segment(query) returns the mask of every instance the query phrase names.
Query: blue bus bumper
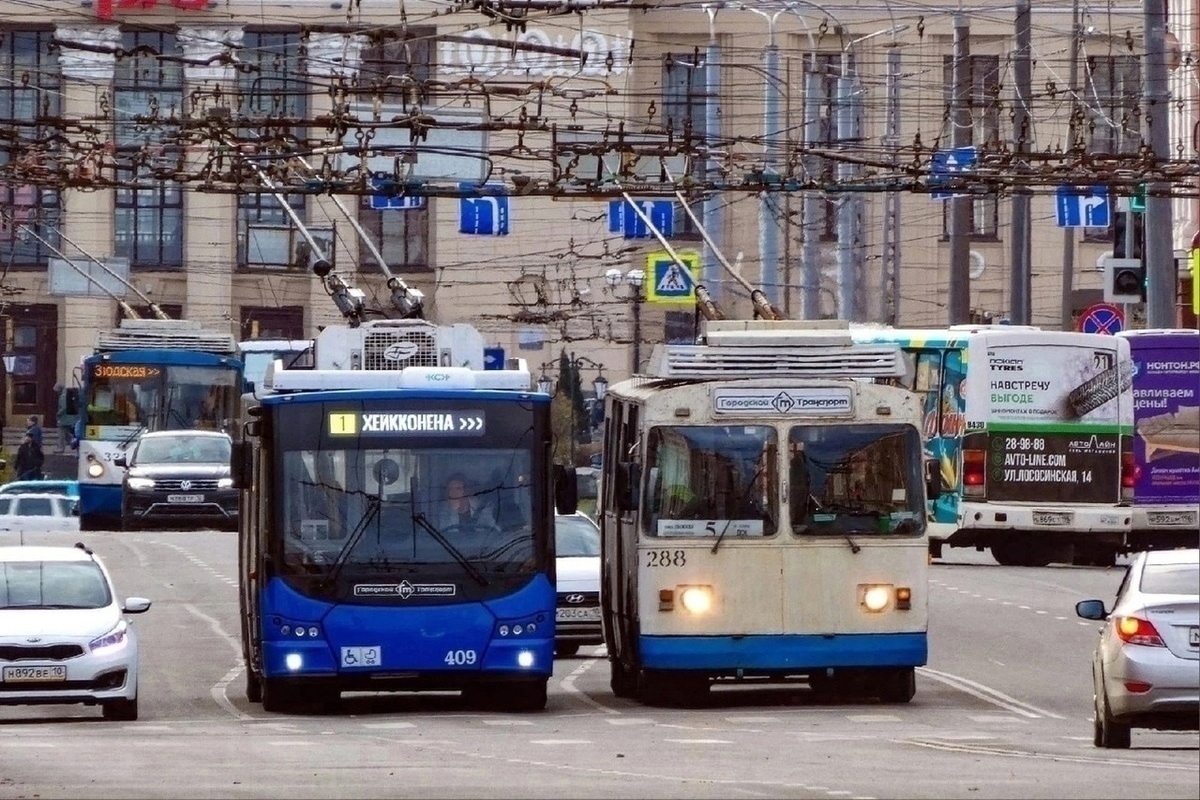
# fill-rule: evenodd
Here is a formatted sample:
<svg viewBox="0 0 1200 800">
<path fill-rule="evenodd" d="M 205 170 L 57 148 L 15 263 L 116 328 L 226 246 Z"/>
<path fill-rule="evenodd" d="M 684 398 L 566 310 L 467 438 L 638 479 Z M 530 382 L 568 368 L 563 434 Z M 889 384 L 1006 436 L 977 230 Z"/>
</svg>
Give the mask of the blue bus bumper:
<svg viewBox="0 0 1200 800">
<path fill-rule="evenodd" d="M 122 509 L 122 487 L 118 484 L 96 484 L 80 483 L 79 488 L 79 504 L 81 516 L 98 515 L 119 517 Z"/>
<path fill-rule="evenodd" d="M 917 667 L 927 663 L 928 645 L 926 632 L 877 634 L 702 636 L 640 636 L 639 641 L 641 664 L 646 669 L 680 670 L 704 670 L 716 673 L 733 673 L 739 670 L 763 673 L 800 673 L 807 670 L 844 667 Z"/>
</svg>

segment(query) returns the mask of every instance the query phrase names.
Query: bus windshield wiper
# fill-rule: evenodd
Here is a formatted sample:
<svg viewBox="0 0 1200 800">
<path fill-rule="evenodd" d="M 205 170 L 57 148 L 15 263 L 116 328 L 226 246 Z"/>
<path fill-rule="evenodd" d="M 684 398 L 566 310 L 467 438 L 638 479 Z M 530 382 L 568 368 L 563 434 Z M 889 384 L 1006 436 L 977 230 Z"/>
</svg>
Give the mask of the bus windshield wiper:
<svg viewBox="0 0 1200 800">
<path fill-rule="evenodd" d="M 143 423 L 139 423 L 135 430 L 121 442 L 121 448 L 126 449 L 132 441 L 138 437 L 144 430 L 145 432 L 147 426 Z"/>
<path fill-rule="evenodd" d="M 414 525 L 418 525 L 440 544 L 471 577 L 482 586 L 488 586 L 488 581 L 473 563 L 469 561 L 454 545 L 450 543 L 440 531 L 428 521 L 424 513 L 414 511 L 412 518 Z"/>
<path fill-rule="evenodd" d="M 717 551 L 732 523 L 732 520 L 726 520 L 725 525 L 716 539 L 710 551 L 714 555 Z"/>
<path fill-rule="evenodd" d="M 348 536 L 345 543 L 339 551 L 326 577 L 320 584 L 320 588 L 324 589 L 334 584 L 343 568 L 349 559 L 349 555 L 362 537 L 370 523 L 379 512 L 381 505 L 380 496 L 367 494 L 367 507 L 359 521 Z"/>
</svg>

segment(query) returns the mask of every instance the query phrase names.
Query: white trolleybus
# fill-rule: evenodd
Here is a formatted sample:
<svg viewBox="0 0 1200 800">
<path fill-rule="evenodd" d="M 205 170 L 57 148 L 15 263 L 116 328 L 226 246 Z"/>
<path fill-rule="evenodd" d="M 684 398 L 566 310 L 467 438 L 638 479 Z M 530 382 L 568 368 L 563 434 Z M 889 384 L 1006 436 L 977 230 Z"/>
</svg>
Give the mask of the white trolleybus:
<svg viewBox="0 0 1200 800">
<path fill-rule="evenodd" d="M 923 468 L 920 397 L 899 385 L 906 370 L 902 350 L 894 344 L 853 344 L 847 328 L 811 327 L 779 321 L 708 321 L 699 344 L 659 346 L 650 372 L 613 386 L 606 395 L 601 511 L 603 557 L 602 611 L 615 695 L 671 705 L 697 701 L 715 682 L 748 681 L 779 682 L 804 679 L 818 692 L 904 703 L 915 695 L 914 669 L 927 661 L 927 481 L 939 478 Z"/>
</svg>

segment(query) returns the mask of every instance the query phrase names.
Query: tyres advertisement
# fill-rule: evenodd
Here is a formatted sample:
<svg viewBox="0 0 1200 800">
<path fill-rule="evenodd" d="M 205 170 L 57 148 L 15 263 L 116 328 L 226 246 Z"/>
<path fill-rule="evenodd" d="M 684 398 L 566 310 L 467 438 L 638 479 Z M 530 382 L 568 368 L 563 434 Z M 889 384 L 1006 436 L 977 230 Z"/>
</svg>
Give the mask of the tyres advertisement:
<svg viewBox="0 0 1200 800">
<path fill-rule="evenodd" d="M 1046 345 L 986 347 L 984 370 L 986 381 L 968 381 L 969 407 L 987 409 L 987 498 L 996 501 L 1053 501 L 1057 503 L 1116 503 L 1120 499 L 1121 436 L 1132 432 L 1132 364 L 1120 355 L 1123 351 L 1118 341 L 1110 338 L 1111 346 Z"/>
<path fill-rule="evenodd" d="M 1134 489 L 1135 501 L 1140 504 L 1179 504 L 1195 508 L 1200 502 L 1200 334 L 1182 332 L 1147 337 L 1130 337 L 1134 365 L 1133 392 L 1135 432 L 1133 450 L 1137 467 Z"/>
</svg>

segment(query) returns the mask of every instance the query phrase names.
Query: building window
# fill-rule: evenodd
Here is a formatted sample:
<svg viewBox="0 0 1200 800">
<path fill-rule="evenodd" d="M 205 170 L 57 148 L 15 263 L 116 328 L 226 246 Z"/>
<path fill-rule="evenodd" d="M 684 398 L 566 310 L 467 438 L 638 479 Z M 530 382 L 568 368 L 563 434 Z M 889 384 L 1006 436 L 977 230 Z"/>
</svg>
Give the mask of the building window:
<svg viewBox="0 0 1200 800">
<path fill-rule="evenodd" d="M 57 58 L 49 46 L 54 32 L 52 28 L 22 30 L 0 30 L 0 87 L 0 161 L 0 263 L 9 268 L 45 268 L 52 251 L 38 237 L 57 248 L 59 244 L 60 196 L 57 189 L 24 182 L 22 174 L 36 174 L 40 168 L 54 169 L 57 145 L 45 146 L 42 142 L 53 141 L 49 127 L 37 124 L 38 120 L 60 116 L 61 78 Z"/>
<path fill-rule="evenodd" d="M 237 132 L 238 141 L 266 143 L 264 149 L 278 153 L 277 159 L 261 158 L 255 163 L 266 172 L 280 174 L 288 167 L 289 145 L 305 135 L 294 122 L 307 117 L 309 85 L 304 78 L 300 32 L 294 31 L 246 30 L 238 57 L 245 66 L 238 73 L 238 92 L 243 100 Z M 238 203 L 238 267 L 244 269 L 274 269 L 305 268 L 298 260 L 306 259 L 307 244 L 276 197 L 266 192 L 241 194 Z M 301 219 L 305 219 L 305 198 L 303 194 L 282 192 L 288 203 Z M 332 242 L 332 234 L 321 241 Z M 285 181 L 275 180 L 278 187 Z"/>
<path fill-rule="evenodd" d="M 1085 135 L 1089 153 L 1096 155 L 1123 155 L 1137 153 L 1142 143 L 1140 127 L 1139 100 L 1142 90 L 1139 57 L 1135 55 L 1088 57 L 1086 65 L 1084 104 L 1087 129 Z M 1111 241 L 1113 234 L 1112 228 L 1085 228 L 1083 234 L 1085 241 Z"/>
<path fill-rule="evenodd" d="M 967 60 L 969 91 L 967 103 L 971 119 L 971 144 L 980 149 L 988 148 L 995 149 L 999 145 L 1000 131 L 1000 66 L 999 55 L 972 55 Z M 999 197 L 995 191 L 973 200 L 968 236 L 981 239 L 998 239 L 999 209 Z M 954 94 L 954 58 L 946 55 L 943 59 L 944 77 L 944 98 L 948 112 L 947 126 L 951 123 Z M 950 220 L 950 203 L 943 203 L 943 233 L 948 237 Z"/>
<path fill-rule="evenodd" d="M 433 69 L 433 29 L 409 29 L 405 39 L 396 38 L 392 32 L 375 35 L 363 51 L 356 86 L 356 98 L 359 103 L 380 102 L 393 111 L 403 113 L 426 98 Z M 359 210 L 359 221 L 370 240 L 379 250 L 389 268 L 402 272 L 428 271 L 429 209 L 427 200 L 422 200 L 420 207 L 393 208 L 377 210 L 371 208 L 371 197 L 363 196 Z M 365 243 L 360 242 L 358 260 L 361 271 L 373 272 L 378 269 L 376 260 Z"/>
<path fill-rule="evenodd" d="M 678 53 L 668 53 L 664 56 L 662 79 L 662 127 L 678 141 L 682 140 L 693 150 L 705 145 L 707 137 L 707 105 L 709 98 L 706 87 L 706 68 L 700 49 Z M 676 205 L 674 213 L 673 238 L 692 239 L 702 238 L 700 232 L 680 203 Z M 700 182 L 706 179 L 706 164 L 703 159 L 693 157 L 690 166 L 690 174 Z M 699 193 L 689 193 L 688 200 L 693 212 L 703 223 L 703 205 L 697 201 L 703 199 Z M 674 175 L 677 181 L 684 176 Z"/>
<path fill-rule="evenodd" d="M 243 306 L 240 313 L 240 339 L 304 339 L 304 306 L 267 307 Z"/>
</svg>

